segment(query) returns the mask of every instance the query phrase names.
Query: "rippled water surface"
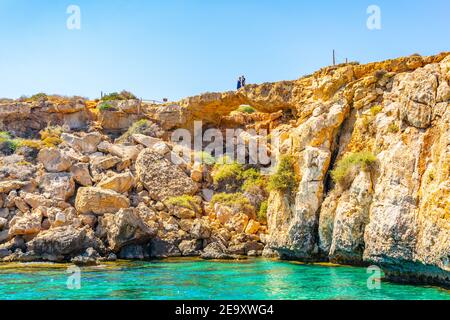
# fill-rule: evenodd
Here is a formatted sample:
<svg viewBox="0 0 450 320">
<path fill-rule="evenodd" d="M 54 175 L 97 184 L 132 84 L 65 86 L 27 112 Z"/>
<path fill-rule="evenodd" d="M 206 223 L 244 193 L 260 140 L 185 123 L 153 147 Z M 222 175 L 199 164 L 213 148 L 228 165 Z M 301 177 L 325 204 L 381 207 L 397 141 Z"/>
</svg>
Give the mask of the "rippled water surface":
<svg viewBox="0 0 450 320">
<path fill-rule="evenodd" d="M 368 290 L 367 283 L 368 275 L 365 268 L 360 268 L 326 265 L 307 265 L 296 263 L 257 259 L 239 262 L 218 262 L 194 260 L 177 260 L 146 262 L 123 262 L 81 269 L 81 289 L 67 289 L 67 280 L 70 275 L 67 271 L 67 265 L 33 264 L 0 264 L 0 299 L 190 299 L 222 299 L 226 300 L 249 299 L 379 299 L 431 299 L 450 300 L 450 292 L 439 288 L 401 285 L 382 282 L 380 290 Z"/>
</svg>

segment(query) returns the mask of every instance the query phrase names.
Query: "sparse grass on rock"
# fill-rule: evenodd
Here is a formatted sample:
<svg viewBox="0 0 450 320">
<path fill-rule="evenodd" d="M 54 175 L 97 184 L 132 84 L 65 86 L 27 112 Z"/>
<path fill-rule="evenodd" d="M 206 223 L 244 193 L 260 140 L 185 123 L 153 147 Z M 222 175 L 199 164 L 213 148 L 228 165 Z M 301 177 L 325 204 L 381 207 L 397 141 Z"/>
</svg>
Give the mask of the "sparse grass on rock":
<svg viewBox="0 0 450 320">
<path fill-rule="evenodd" d="M 200 162 L 205 164 L 208 165 L 213 165 L 216 163 L 216 159 L 210 154 L 208 152 L 202 151 L 200 152 L 196 152 L 194 155 L 194 159 L 195 161 L 199 160 Z"/>
<path fill-rule="evenodd" d="M 100 111 L 113 111 L 115 109 L 110 103 L 106 102 L 103 102 L 99 104 L 97 108 Z"/>
<path fill-rule="evenodd" d="M 128 129 L 121 137 L 117 139 L 117 143 L 118 142 L 122 143 L 128 140 L 132 135 L 137 134 L 141 134 L 150 136 L 154 136 L 155 130 L 156 130 L 155 125 L 155 124 L 150 121 L 146 119 L 141 119 L 132 124 Z"/>
<path fill-rule="evenodd" d="M 43 93 L 39 93 L 34 95 L 33 95 L 27 100 L 32 101 L 34 101 L 47 100 L 48 98 L 47 94 Z"/>
<path fill-rule="evenodd" d="M 383 108 L 383 106 L 379 105 L 374 105 L 376 106 L 371 107 L 370 112 L 372 116 L 375 116 L 381 112 L 382 112 Z"/>
<path fill-rule="evenodd" d="M 395 123 L 391 123 L 390 125 L 389 123 L 388 129 L 387 129 L 389 133 L 398 133 L 400 130 L 399 126 Z"/>
<path fill-rule="evenodd" d="M 120 100 L 124 100 L 137 99 L 137 97 L 132 93 L 124 90 L 119 93 L 115 92 L 103 96 L 101 100 L 106 101 Z"/>
<path fill-rule="evenodd" d="M 244 172 L 244 166 L 236 162 L 231 162 L 224 158 L 220 161 L 217 162 L 213 169 L 212 173 L 214 184 L 217 186 L 221 184 L 225 184 L 236 183 L 242 180 L 242 176 Z"/>
<path fill-rule="evenodd" d="M 13 139 L 12 135 L 8 132 L 4 131 L 0 131 L 0 148 L 3 153 L 10 154 L 14 153 L 18 146 L 18 144 L 17 140 Z"/>
<path fill-rule="evenodd" d="M 166 202 L 167 205 L 185 208 L 195 211 L 199 211 L 199 209 L 201 206 L 201 202 L 199 198 L 197 197 L 192 196 L 188 195 L 183 195 L 181 196 L 173 197 L 168 199 Z"/>
<path fill-rule="evenodd" d="M 366 151 L 361 151 L 363 152 L 351 153 L 347 155 L 338 162 L 335 168 L 331 173 L 333 180 L 344 188 L 348 188 L 351 183 L 359 170 L 372 170 L 377 161 L 376 157 L 373 153 Z"/>
<path fill-rule="evenodd" d="M 57 146 L 62 143 L 62 141 L 60 137 L 64 130 L 61 126 L 49 126 L 40 132 L 42 143 L 47 147 L 53 147 Z"/>
<path fill-rule="evenodd" d="M 269 201 L 265 201 L 261 203 L 257 216 L 257 218 L 259 221 L 266 222 L 267 220 L 268 202 Z"/>
<path fill-rule="evenodd" d="M 247 192 L 248 192 L 255 188 L 260 188 L 265 189 L 267 185 L 267 182 L 264 176 L 262 176 L 260 172 L 256 169 L 252 168 L 247 170 L 242 173 L 242 178 L 245 180 L 242 186 L 242 191 Z"/>
<path fill-rule="evenodd" d="M 236 110 L 239 112 L 250 114 L 254 113 L 257 111 L 254 108 L 248 105 L 242 105 Z"/>
<path fill-rule="evenodd" d="M 223 193 L 215 194 L 211 200 L 211 205 L 219 204 L 227 206 L 231 208 L 237 212 L 254 212 L 254 208 L 248 199 L 241 193 L 235 193 L 231 194 Z"/>
</svg>

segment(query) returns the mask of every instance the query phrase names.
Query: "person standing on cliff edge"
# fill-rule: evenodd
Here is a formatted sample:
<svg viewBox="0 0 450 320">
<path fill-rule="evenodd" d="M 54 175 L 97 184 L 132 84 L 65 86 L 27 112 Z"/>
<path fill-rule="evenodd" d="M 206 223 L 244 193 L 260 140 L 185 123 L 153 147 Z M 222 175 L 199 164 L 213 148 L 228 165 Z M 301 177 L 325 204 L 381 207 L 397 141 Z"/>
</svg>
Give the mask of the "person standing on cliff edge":
<svg viewBox="0 0 450 320">
<path fill-rule="evenodd" d="M 240 76 L 238 79 L 237 86 L 237 90 L 239 90 L 241 88 L 245 87 L 246 83 L 246 79 L 245 76 Z"/>
</svg>

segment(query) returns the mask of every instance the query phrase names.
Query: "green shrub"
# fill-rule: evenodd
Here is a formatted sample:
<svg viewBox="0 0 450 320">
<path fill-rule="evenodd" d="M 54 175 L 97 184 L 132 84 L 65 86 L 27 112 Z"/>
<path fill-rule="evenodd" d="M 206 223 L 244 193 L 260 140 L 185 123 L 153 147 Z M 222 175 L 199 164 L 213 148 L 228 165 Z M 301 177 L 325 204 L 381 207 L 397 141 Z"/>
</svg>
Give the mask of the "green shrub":
<svg viewBox="0 0 450 320">
<path fill-rule="evenodd" d="M 188 195 L 184 195 L 180 196 L 174 197 L 168 199 L 166 202 L 167 205 L 170 205 L 189 209 L 195 211 L 199 211 L 199 210 L 201 206 L 201 202 L 199 198 Z"/>
<path fill-rule="evenodd" d="M 133 94 L 130 92 L 123 90 L 125 91 L 119 92 L 121 93 L 114 92 L 106 95 L 102 97 L 102 101 L 124 100 L 137 99 L 137 97 Z"/>
<path fill-rule="evenodd" d="M 14 138 L 9 132 L 1 131 L 0 134 L 0 143 L 5 147 L 12 153 L 16 152 L 17 149 L 21 147 L 27 147 L 39 150 L 45 146 L 50 146 L 43 141 L 37 140 Z M 46 136 L 46 141 L 49 142 L 48 138 L 49 139 L 57 139 L 54 137 Z M 50 145 L 55 147 L 55 144 Z M 55 140 L 52 141 L 55 142 Z"/>
<path fill-rule="evenodd" d="M 41 131 L 40 133 L 41 139 L 43 143 L 46 147 L 54 147 L 62 143 L 62 141 L 60 137 L 61 135 L 64 131 L 62 127 L 60 126 L 48 126 L 48 127 Z"/>
<path fill-rule="evenodd" d="M 252 168 L 247 170 L 242 173 L 242 177 L 244 180 L 244 182 L 242 186 L 242 191 L 247 192 L 253 191 L 255 187 L 256 188 L 265 189 L 267 184 L 266 180 L 257 169 Z"/>
<path fill-rule="evenodd" d="M 122 136 L 117 139 L 117 142 L 122 143 L 128 140 L 132 135 L 137 134 L 141 134 L 151 136 L 154 134 L 155 129 L 155 125 L 150 121 L 146 119 L 141 119 L 132 124 L 128 129 Z"/>
<path fill-rule="evenodd" d="M 210 154 L 208 152 L 202 151 L 200 152 L 196 152 L 194 155 L 194 160 L 197 161 L 199 160 L 202 163 L 209 165 L 213 165 L 216 163 L 216 159 Z"/>
<path fill-rule="evenodd" d="M 428 183 L 434 182 L 433 181 L 436 179 L 435 175 L 435 171 L 433 170 L 429 172 L 428 179 Z"/>
<path fill-rule="evenodd" d="M 45 140 L 46 138 L 53 137 L 51 138 L 55 137 L 59 138 L 64 131 L 62 127 L 60 126 L 49 126 L 47 127 L 41 131 L 40 132 L 41 140 Z"/>
<path fill-rule="evenodd" d="M 40 150 L 45 144 L 44 145 L 43 141 L 38 140 L 24 139 L 18 139 L 18 147 L 28 147 L 34 149 Z"/>
<path fill-rule="evenodd" d="M 268 185 L 268 189 L 271 191 L 279 191 L 284 192 L 289 191 L 291 192 L 295 190 L 296 181 L 296 177 L 294 169 L 294 160 L 292 156 L 285 155 L 281 157 L 277 169 L 276 173 L 270 177 Z"/>
<path fill-rule="evenodd" d="M 218 158 L 212 171 L 212 175 L 214 184 L 218 189 L 228 192 L 238 192 L 240 191 L 253 194 L 263 194 L 267 193 L 267 179 L 260 173 L 258 169 L 253 168 L 245 169 L 245 166 L 236 162 L 230 162 L 229 159 Z"/>
<path fill-rule="evenodd" d="M 13 139 L 12 135 L 8 132 L 4 131 L 1 131 L 0 134 L 0 139 L 1 149 L 5 152 L 10 153 L 14 153 L 16 150 L 18 146 L 18 144 L 17 140 Z"/>
<path fill-rule="evenodd" d="M 393 123 L 391 123 L 388 127 L 388 132 L 391 133 L 396 133 L 400 131 L 400 129 L 397 124 Z"/>
<path fill-rule="evenodd" d="M 239 112 L 250 114 L 254 113 L 257 111 L 254 108 L 248 105 L 242 105 L 236 110 Z"/>
<path fill-rule="evenodd" d="M 97 106 L 97 109 L 100 110 L 104 111 L 109 110 L 114 110 L 114 108 L 110 103 L 106 102 L 103 102 Z"/>
<path fill-rule="evenodd" d="M 150 121 L 146 119 L 142 119 L 137 121 L 128 129 L 130 130 L 134 133 L 137 133 L 142 134 L 145 130 L 153 125 L 154 124 Z"/>
<path fill-rule="evenodd" d="M 31 96 L 29 100 L 36 101 L 43 100 L 47 100 L 48 98 L 47 94 L 43 93 L 39 93 L 37 94 L 36 94 L 32 96 Z"/>
<path fill-rule="evenodd" d="M 337 163 L 336 168 L 330 173 L 334 181 L 344 186 L 348 184 L 350 179 L 352 181 L 352 174 L 355 172 L 353 171 L 358 169 L 367 170 L 371 170 L 376 162 L 377 160 L 376 156 L 370 152 L 365 151 L 361 152 L 353 153 L 347 155 Z"/>
<path fill-rule="evenodd" d="M 0 143 L 2 151 L 3 150 L 8 150 L 7 153 L 11 153 L 11 154 L 15 152 L 18 146 L 17 141 L 15 140 L 4 140 L 0 139 Z"/>
<path fill-rule="evenodd" d="M 241 212 L 249 212 L 253 211 L 254 213 L 254 208 L 248 199 L 241 193 L 225 194 L 227 193 L 218 193 L 220 194 L 216 194 L 212 197 L 211 204 L 213 205 L 217 204 L 221 204 L 230 207 L 235 210 Z"/>
<path fill-rule="evenodd" d="M 269 201 L 265 201 L 261 203 L 260 208 L 257 215 L 257 219 L 264 222 L 267 221 L 268 202 Z"/>
<path fill-rule="evenodd" d="M 214 166 L 212 174 L 214 183 L 217 185 L 223 182 L 238 181 L 242 180 L 242 175 L 244 171 L 244 166 L 236 162 L 230 162 L 226 160 L 221 161 Z"/>
<path fill-rule="evenodd" d="M 362 125 L 365 130 L 368 130 L 370 127 L 374 119 L 375 118 L 365 115 L 362 118 Z"/>
<path fill-rule="evenodd" d="M 383 110 L 383 106 L 379 105 L 374 105 L 376 106 L 371 107 L 370 112 L 372 116 L 375 116 Z"/>
<path fill-rule="evenodd" d="M 7 140 L 12 139 L 12 135 L 9 132 L 5 131 L 0 131 L 0 139 L 5 140 Z"/>
</svg>

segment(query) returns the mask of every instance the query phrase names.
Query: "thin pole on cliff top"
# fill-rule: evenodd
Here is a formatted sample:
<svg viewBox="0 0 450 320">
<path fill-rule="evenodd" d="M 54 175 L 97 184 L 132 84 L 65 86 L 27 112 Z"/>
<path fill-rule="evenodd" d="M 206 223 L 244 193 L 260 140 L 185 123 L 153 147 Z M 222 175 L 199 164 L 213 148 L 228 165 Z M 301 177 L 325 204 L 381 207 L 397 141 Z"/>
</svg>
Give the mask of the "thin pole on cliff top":
<svg viewBox="0 0 450 320">
<path fill-rule="evenodd" d="M 335 52 L 334 48 L 333 51 L 333 66 L 336 65 Z"/>
</svg>

